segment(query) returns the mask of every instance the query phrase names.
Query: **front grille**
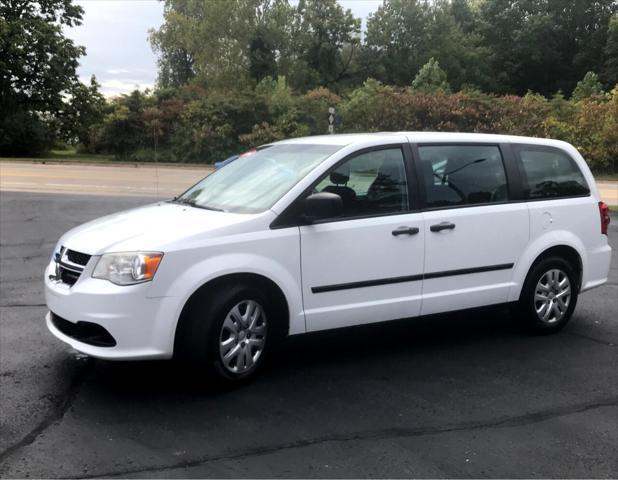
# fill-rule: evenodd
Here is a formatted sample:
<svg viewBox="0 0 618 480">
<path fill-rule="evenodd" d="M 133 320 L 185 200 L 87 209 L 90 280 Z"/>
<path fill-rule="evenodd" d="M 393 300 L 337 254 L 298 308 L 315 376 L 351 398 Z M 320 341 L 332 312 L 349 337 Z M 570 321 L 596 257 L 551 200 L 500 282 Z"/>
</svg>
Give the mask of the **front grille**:
<svg viewBox="0 0 618 480">
<path fill-rule="evenodd" d="M 88 262 L 92 255 L 90 255 L 72 250 L 67 250 L 66 255 L 67 259 L 72 263 L 83 266 L 85 266 Z"/>
<path fill-rule="evenodd" d="M 108 331 L 100 325 L 90 322 L 81 321 L 74 323 L 60 317 L 52 312 L 50 312 L 52 324 L 61 332 L 71 338 L 90 345 L 101 347 L 112 347 L 116 346 L 116 341 Z"/>
<path fill-rule="evenodd" d="M 70 286 L 74 285 L 77 281 L 91 257 L 90 255 L 72 250 L 66 249 L 63 247 L 60 252 L 59 258 L 56 258 L 56 279 Z"/>
</svg>

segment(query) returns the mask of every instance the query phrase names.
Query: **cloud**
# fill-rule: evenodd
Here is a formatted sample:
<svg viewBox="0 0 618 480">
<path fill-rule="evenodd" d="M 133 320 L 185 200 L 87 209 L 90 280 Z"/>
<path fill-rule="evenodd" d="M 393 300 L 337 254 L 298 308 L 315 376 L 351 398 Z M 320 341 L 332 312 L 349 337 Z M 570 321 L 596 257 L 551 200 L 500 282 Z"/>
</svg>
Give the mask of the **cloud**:
<svg viewBox="0 0 618 480">
<path fill-rule="evenodd" d="M 127 93 L 137 89 L 142 91 L 146 89 L 154 89 L 154 83 L 141 81 L 136 79 L 109 79 L 101 82 L 101 92 L 108 97 L 112 97 Z"/>
<path fill-rule="evenodd" d="M 151 70 L 144 68 L 133 68 L 129 69 L 125 68 L 110 68 L 105 70 L 105 73 L 112 75 L 126 74 L 131 73 L 151 73 Z"/>
<path fill-rule="evenodd" d="M 129 69 L 117 68 L 113 68 L 105 70 L 106 73 L 109 74 L 113 75 L 130 73 L 130 71 Z"/>
</svg>

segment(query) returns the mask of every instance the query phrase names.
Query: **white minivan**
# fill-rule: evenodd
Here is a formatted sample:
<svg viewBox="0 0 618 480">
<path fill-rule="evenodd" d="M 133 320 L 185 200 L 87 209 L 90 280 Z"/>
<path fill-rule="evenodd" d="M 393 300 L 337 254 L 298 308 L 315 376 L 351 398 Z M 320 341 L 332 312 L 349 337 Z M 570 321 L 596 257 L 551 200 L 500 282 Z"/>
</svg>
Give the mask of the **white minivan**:
<svg viewBox="0 0 618 480">
<path fill-rule="evenodd" d="M 274 343 L 288 335 L 512 302 L 517 308 L 517 318 L 538 333 L 556 332 L 567 323 L 575 307 L 578 294 L 607 282 L 611 252 L 607 237 L 609 211 L 600 199 L 592 174 L 581 156 L 571 144 L 553 140 L 480 134 L 403 132 L 304 137 L 274 143 L 241 157 L 212 174 L 176 198 L 97 219 L 69 231 L 60 239 L 45 273 L 47 326 L 55 336 L 87 355 L 110 360 L 180 358 L 228 383 L 240 382 L 254 375 Z"/>
</svg>

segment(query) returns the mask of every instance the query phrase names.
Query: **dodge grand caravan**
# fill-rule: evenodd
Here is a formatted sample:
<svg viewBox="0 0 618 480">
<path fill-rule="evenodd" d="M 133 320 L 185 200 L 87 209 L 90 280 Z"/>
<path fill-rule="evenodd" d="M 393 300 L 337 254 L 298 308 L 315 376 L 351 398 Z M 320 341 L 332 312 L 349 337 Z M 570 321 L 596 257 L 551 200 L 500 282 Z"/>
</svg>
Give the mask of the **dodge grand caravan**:
<svg viewBox="0 0 618 480">
<path fill-rule="evenodd" d="M 537 333 L 554 333 L 570 319 L 580 293 L 606 282 L 611 252 L 606 235 L 610 219 L 607 206 L 601 201 L 592 175 L 581 155 L 568 143 L 545 139 L 475 134 L 415 133 L 385 133 L 306 137 L 278 142 L 239 158 L 199 182 L 177 198 L 97 219 L 71 230 L 60 239 L 45 273 L 47 326 L 55 336 L 83 353 L 105 359 L 181 358 L 227 382 L 238 382 L 253 376 L 275 342 L 288 335 L 504 303 L 516 305 L 517 318 Z"/>
</svg>

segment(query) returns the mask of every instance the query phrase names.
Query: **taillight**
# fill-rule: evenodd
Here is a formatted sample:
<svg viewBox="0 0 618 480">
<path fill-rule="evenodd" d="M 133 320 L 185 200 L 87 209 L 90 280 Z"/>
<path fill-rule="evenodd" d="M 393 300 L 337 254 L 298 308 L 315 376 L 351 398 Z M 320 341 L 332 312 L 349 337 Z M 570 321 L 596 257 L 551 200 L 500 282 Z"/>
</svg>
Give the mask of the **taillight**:
<svg viewBox="0 0 618 480">
<path fill-rule="evenodd" d="M 601 222 L 601 233 L 607 236 L 608 232 L 608 227 L 610 223 L 609 207 L 602 201 L 598 203 Z"/>
</svg>

